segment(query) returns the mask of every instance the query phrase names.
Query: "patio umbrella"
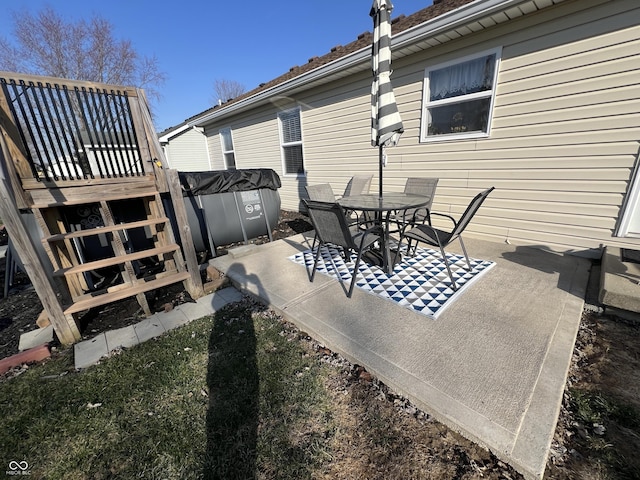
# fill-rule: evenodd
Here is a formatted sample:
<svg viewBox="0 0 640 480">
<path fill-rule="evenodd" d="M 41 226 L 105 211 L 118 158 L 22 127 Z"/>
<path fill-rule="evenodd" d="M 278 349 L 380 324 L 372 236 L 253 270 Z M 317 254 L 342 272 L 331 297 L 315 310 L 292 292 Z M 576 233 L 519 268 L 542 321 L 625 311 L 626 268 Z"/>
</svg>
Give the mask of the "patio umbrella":
<svg viewBox="0 0 640 480">
<path fill-rule="evenodd" d="M 371 94 L 371 140 L 372 146 L 379 146 L 379 195 L 382 196 L 383 184 L 384 148 L 389 145 L 396 146 L 403 131 L 402 121 L 398 111 L 390 79 L 391 71 L 391 29 L 390 16 L 393 6 L 389 0 L 374 0 L 370 13 L 373 18 L 374 28 L 372 50 L 372 62 L 373 78 Z"/>
</svg>

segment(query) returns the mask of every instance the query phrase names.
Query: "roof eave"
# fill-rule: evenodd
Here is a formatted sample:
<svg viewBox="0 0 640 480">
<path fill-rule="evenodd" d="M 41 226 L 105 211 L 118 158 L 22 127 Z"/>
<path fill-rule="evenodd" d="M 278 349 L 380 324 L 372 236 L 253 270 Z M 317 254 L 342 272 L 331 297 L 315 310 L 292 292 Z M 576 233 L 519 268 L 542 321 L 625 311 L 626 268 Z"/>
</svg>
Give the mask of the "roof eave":
<svg viewBox="0 0 640 480">
<path fill-rule="evenodd" d="M 162 132 L 158 136 L 160 143 L 166 143 L 172 138 L 193 127 L 187 123 L 185 123 L 174 127 L 170 128 Z"/>
<path fill-rule="evenodd" d="M 370 47 L 365 47 L 303 74 L 256 93 L 230 105 L 221 107 L 195 118 L 188 122 L 190 126 L 203 126 L 232 114 L 241 112 L 267 102 L 272 98 L 312 84 L 338 72 L 370 61 Z M 532 0 L 476 0 L 392 36 L 393 52 L 400 55 L 403 50 L 429 37 L 449 31 L 482 18 L 514 7 L 520 4 L 528 3 Z"/>
</svg>

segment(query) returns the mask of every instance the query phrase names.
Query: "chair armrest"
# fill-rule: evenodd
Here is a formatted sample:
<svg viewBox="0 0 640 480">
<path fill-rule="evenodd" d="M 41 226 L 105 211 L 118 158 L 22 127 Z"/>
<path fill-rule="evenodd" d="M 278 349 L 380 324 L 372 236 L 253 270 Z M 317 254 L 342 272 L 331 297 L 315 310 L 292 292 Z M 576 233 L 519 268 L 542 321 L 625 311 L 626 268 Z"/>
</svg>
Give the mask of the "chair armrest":
<svg viewBox="0 0 640 480">
<path fill-rule="evenodd" d="M 426 220 L 429 224 L 431 222 L 430 217 L 431 213 L 429 207 L 419 207 L 414 209 L 411 213 L 409 221 L 406 217 L 406 211 L 403 213 L 402 220 L 403 223 L 407 223 L 416 224 L 420 223 L 424 224 Z M 421 211 L 424 211 L 423 219 L 418 221 L 418 216 Z"/>
<path fill-rule="evenodd" d="M 451 216 L 447 214 L 439 213 L 435 212 L 431 212 L 430 215 L 432 216 L 436 215 L 435 216 L 443 217 L 448 219 L 452 221 L 454 228 L 457 224 L 457 222 L 454 217 Z"/>
</svg>

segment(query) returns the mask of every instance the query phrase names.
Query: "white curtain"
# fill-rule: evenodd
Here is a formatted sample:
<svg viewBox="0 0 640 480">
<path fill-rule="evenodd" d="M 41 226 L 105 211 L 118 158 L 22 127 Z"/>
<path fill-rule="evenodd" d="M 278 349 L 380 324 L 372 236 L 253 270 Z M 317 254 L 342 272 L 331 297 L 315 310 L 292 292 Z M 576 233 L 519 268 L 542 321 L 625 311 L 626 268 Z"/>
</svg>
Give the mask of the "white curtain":
<svg viewBox="0 0 640 480">
<path fill-rule="evenodd" d="M 477 92 L 491 89 L 495 62 L 495 55 L 490 55 L 429 72 L 429 79 L 430 101 L 435 101 L 456 96 L 464 95 Z"/>
</svg>

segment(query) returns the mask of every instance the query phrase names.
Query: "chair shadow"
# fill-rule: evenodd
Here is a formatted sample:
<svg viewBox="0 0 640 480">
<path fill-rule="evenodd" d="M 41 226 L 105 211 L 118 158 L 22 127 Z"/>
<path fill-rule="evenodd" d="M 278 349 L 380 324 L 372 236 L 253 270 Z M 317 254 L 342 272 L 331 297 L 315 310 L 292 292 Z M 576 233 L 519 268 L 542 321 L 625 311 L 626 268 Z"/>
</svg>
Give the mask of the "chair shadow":
<svg viewBox="0 0 640 480">
<path fill-rule="evenodd" d="M 586 261 L 591 261 L 586 257 L 580 257 L 576 255 L 561 254 L 556 252 L 551 251 L 541 246 L 516 246 L 513 251 L 503 252 L 501 256 L 505 260 L 548 274 L 558 274 L 557 288 L 567 292 L 571 292 L 574 286 L 575 276 L 574 277 L 575 269 L 571 267 L 580 259 Z"/>
<path fill-rule="evenodd" d="M 256 346 L 257 342 L 252 315 L 254 310 L 240 304 L 231 304 L 216 313 L 209 341 L 208 351 L 209 355 L 207 378 L 207 384 L 209 392 L 209 403 L 206 422 L 207 442 L 202 479 L 256 479 L 257 440 L 259 417 L 259 372 L 257 363 Z M 250 282 L 257 282 L 257 278 L 251 278 Z"/>
</svg>

